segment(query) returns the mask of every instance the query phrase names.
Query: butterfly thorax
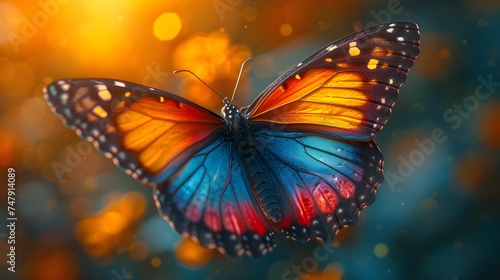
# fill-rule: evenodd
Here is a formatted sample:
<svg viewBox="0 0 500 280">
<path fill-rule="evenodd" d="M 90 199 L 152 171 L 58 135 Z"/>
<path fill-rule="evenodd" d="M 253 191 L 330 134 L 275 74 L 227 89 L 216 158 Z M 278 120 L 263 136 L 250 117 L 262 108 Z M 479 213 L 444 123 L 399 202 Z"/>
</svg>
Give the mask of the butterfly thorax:
<svg viewBox="0 0 500 280">
<path fill-rule="evenodd" d="M 233 130 L 238 130 L 238 126 L 239 128 L 242 121 L 239 108 L 235 106 L 229 101 L 225 97 L 223 101 L 224 102 L 224 106 L 221 110 L 221 112 L 226 123 L 230 130 L 235 131 Z"/>
</svg>

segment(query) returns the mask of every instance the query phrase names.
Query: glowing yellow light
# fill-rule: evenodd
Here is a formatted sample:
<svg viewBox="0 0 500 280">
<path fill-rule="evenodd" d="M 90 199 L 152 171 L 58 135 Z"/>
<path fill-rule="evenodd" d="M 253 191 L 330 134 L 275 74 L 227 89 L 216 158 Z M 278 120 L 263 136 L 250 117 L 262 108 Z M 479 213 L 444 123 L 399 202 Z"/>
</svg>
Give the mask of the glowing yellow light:
<svg viewBox="0 0 500 280">
<path fill-rule="evenodd" d="M 33 69 L 31 65 L 23 62 L 21 63 L 12 62 L 8 59 L 2 58 L 0 61 L 0 75 L 3 75 L 0 79 L 0 86 L 2 89 L 2 94 L 8 95 L 11 94 L 18 97 L 26 94 L 30 92 L 33 88 L 35 84 L 35 74 Z"/>
<path fill-rule="evenodd" d="M 188 69 L 194 72 L 199 77 L 206 82 L 216 87 L 220 87 L 224 91 L 230 91 L 228 81 L 236 81 L 237 75 L 242 62 L 246 59 L 251 56 L 249 47 L 245 45 L 232 43 L 227 33 L 220 29 L 207 35 L 196 35 L 184 41 L 177 46 L 173 54 L 173 69 Z M 210 94 L 206 94 L 206 88 L 193 80 L 187 79 L 182 87 L 182 91 L 188 99 L 192 99 L 207 108 L 214 110 L 220 109 L 219 103 Z M 242 74 L 246 75 L 247 71 Z"/>
<path fill-rule="evenodd" d="M 284 24 L 280 26 L 280 31 L 281 35 L 286 36 L 287 36 L 291 35 L 293 31 L 293 27 L 289 24 Z"/>
<path fill-rule="evenodd" d="M 85 245 L 85 249 L 89 255 L 96 257 L 105 256 L 123 248 L 128 245 L 128 250 L 132 258 L 139 260 L 145 259 L 149 253 L 149 249 L 145 243 L 141 242 L 132 242 L 133 236 L 132 232 L 138 220 L 140 220 L 144 212 L 146 205 L 146 200 L 142 194 L 135 192 L 131 192 L 110 201 L 100 214 L 89 216 L 80 220 L 77 225 L 75 231 L 75 236 L 78 241 Z"/>
<path fill-rule="evenodd" d="M 118 233 L 124 229 L 127 225 L 127 222 L 122 215 L 116 212 L 104 212 L 102 216 L 102 230 L 106 232 L 107 233 L 113 234 Z"/>
<path fill-rule="evenodd" d="M 3 80 L 9 80 L 15 72 L 13 63 L 7 58 L 5 57 L 0 57 L 0 79 Z"/>
<path fill-rule="evenodd" d="M 181 21 L 178 15 L 174 13 L 163 13 L 156 19 L 153 26 L 153 30 L 154 34 L 159 40 L 166 41 L 174 39 L 179 33 L 181 29 L 182 25 Z"/>
<path fill-rule="evenodd" d="M 374 252 L 377 257 L 382 258 L 386 257 L 388 255 L 389 251 L 389 247 L 384 243 L 378 243 L 374 248 Z"/>
<path fill-rule="evenodd" d="M 153 258 L 152 258 L 150 262 L 152 264 L 150 265 L 156 268 L 161 266 L 162 262 L 160 258 L 156 257 L 155 257 Z"/>
<path fill-rule="evenodd" d="M 190 267 L 199 267 L 204 265 L 208 263 L 214 256 L 215 250 L 213 249 L 204 248 L 194 241 L 190 239 L 183 239 L 177 244 L 174 252 L 176 257 L 179 262 L 185 266 Z"/>
</svg>

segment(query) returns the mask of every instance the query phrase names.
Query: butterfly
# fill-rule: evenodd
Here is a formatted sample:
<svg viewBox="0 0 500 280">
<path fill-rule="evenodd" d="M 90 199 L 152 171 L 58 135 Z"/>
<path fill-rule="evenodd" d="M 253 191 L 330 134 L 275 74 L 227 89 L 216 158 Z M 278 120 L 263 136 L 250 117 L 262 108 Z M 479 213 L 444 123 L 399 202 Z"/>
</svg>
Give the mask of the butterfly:
<svg viewBox="0 0 500 280">
<path fill-rule="evenodd" d="M 177 232 L 190 237 L 206 247 L 215 248 L 230 256 L 250 255 L 257 258 L 276 247 L 275 235 L 280 234 L 302 243 L 313 239 L 331 242 L 340 228 L 356 224 L 361 209 L 373 203 L 377 189 L 383 181 L 383 156 L 374 139 L 386 123 L 399 94 L 399 90 L 419 53 L 420 34 L 415 23 L 396 22 L 384 24 L 354 33 L 326 46 L 294 66 L 266 88 L 249 106 L 240 108 L 224 97 L 221 116 L 179 96 L 161 90 L 124 81 L 108 79 L 66 79 L 55 81 L 44 88 L 44 97 L 53 111 L 65 124 L 94 145 L 123 171 L 145 184 L 153 187 L 153 196 L 160 213 Z"/>
</svg>

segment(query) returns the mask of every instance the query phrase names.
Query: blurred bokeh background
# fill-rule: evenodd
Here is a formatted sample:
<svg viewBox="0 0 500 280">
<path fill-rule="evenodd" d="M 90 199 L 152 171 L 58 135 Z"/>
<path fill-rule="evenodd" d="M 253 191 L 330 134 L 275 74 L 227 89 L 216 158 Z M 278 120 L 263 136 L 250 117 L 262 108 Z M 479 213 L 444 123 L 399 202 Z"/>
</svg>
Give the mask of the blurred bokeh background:
<svg viewBox="0 0 500 280">
<path fill-rule="evenodd" d="M 500 67 L 500 2 L 495 0 L 431 1 L 391 0 L 317 1 L 281 0 L 274 1 L 214 0 L 207 1 L 53 0 L 1 0 L 0 5 L 0 159 L 2 189 L 0 193 L 0 279 L 72 280 L 73 279 L 371 279 L 493 279 L 500 262 Z M 52 113 L 42 98 L 42 87 L 54 79 L 76 77 L 106 77 L 127 80 L 160 88 L 181 95 L 218 112 L 222 103 L 214 94 L 199 94 L 202 85 L 191 76 L 170 74 L 175 69 L 190 69 L 224 96 L 231 93 L 242 61 L 251 56 L 255 58 L 245 76 L 235 104 L 246 105 L 266 86 L 287 69 L 327 43 L 368 26 L 394 20 L 417 22 L 422 30 L 421 51 L 388 124 L 377 139 L 386 159 L 386 180 L 379 190 L 374 204 L 363 211 L 356 227 L 342 230 L 333 244 L 323 246 L 316 243 L 302 244 L 280 239 L 275 251 L 259 259 L 230 259 L 179 236 L 158 214 L 149 188 L 131 179 L 68 129 Z M 9 166 L 16 170 L 16 273 L 7 271 L 7 172 Z"/>
</svg>

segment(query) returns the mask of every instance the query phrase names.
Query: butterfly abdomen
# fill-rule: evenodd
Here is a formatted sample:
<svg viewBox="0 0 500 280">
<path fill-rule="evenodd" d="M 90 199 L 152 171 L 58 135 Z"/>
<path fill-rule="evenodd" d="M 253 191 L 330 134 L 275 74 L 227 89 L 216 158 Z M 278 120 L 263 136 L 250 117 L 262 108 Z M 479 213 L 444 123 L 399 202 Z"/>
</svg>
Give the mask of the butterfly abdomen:
<svg viewBox="0 0 500 280">
<path fill-rule="evenodd" d="M 257 156 L 253 161 L 246 163 L 247 174 L 255 196 L 259 203 L 261 209 L 265 215 L 267 219 L 277 222 L 281 221 L 281 211 L 277 197 L 277 193 L 276 188 L 271 182 L 270 177 L 268 173 L 269 171 L 265 169 L 262 163 Z"/>
</svg>

